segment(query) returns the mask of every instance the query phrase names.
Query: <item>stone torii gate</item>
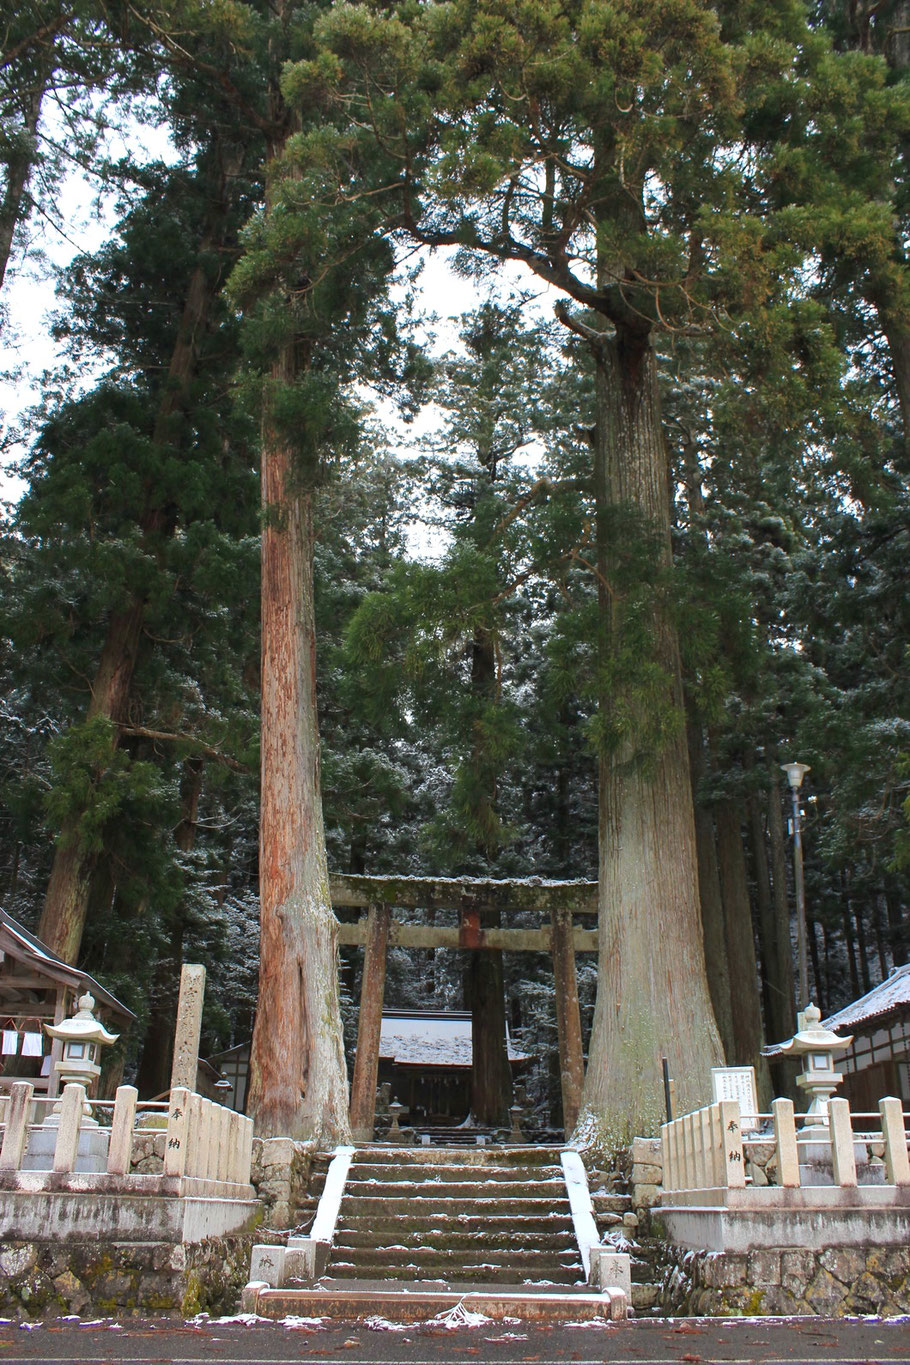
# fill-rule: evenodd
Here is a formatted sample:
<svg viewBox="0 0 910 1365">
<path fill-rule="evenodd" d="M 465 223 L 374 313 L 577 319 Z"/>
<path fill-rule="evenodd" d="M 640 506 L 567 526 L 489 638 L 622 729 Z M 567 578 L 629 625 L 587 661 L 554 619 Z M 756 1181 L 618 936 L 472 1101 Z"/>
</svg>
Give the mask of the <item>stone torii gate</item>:
<svg viewBox="0 0 910 1365">
<path fill-rule="evenodd" d="M 584 1068 L 575 958 L 577 952 L 598 952 L 598 930 L 575 927 L 574 916 L 597 919 L 597 882 L 554 882 L 535 878 L 518 881 L 334 875 L 330 878 L 333 908 L 368 908 L 359 922 L 339 924 L 339 945 L 365 947 L 355 1064 L 351 1092 L 350 1118 L 355 1141 L 369 1141 L 373 1137 L 387 950 L 389 946 L 530 952 L 553 955 L 557 1028 L 565 1133 L 573 1130 L 580 1106 Z M 458 925 L 438 926 L 392 918 L 392 910 L 455 911 L 458 915 Z M 484 918 L 495 912 L 533 914 L 541 920 L 538 928 L 484 927 Z"/>
</svg>

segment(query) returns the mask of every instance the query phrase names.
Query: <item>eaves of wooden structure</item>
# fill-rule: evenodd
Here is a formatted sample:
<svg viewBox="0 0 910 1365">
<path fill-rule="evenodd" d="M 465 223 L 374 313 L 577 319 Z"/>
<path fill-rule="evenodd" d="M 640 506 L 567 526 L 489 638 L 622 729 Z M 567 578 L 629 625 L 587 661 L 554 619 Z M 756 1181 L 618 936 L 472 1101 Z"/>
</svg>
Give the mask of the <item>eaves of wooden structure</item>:
<svg viewBox="0 0 910 1365">
<path fill-rule="evenodd" d="M 79 996 L 89 991 L 95 999 L 99 1015 L 116 1031 L 121 1031 L 135 1020 L 133 1013 L 86 972 L 61 960 L 43 943 L 4 911 L 0 910 L 0 1030 L 2 1034 L 4 1073 L 7 1080 L 25 1077 L 31 1081 L 36 1092 L 57 1095 L 58 1077 L 53 1065 L 59 1058 L 62 1042 L 48 1039 L 44 1027 L 46 1023 L 58 1025 L 73 1012 Z"/>
</svg>

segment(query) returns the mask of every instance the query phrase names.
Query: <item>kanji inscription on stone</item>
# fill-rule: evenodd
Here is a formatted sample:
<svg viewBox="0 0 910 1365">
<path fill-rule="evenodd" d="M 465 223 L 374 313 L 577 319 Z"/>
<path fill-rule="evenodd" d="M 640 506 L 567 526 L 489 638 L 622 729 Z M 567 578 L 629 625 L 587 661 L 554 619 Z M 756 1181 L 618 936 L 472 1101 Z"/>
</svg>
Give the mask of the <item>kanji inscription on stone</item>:
<svg viewBox="0 0 910 1365">
<path fill-rule="evenodd" d="M 747 1121 L 743 1126 L 750 1127 L 754 1125 L 750 1122 L 758 1112 L 754 1067 L 749 1066 L 741 1067 L 718 1067 L 712 1068 L 713 1101 L 733 1100 L 738 1103 L 741 1117 Z"/>
</svg>

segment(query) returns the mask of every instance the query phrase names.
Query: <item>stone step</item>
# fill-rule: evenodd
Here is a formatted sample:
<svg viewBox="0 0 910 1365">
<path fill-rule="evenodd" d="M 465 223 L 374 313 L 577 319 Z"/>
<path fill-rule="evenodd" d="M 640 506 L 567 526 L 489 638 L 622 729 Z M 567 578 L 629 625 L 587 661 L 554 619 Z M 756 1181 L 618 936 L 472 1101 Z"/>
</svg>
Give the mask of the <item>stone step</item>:
<svg viewBox="0 0 910 1365">
<path fill-rule="evenodd" d="M 512 1262 L 504 1265 L 480 1261 L 435 1261 L 415 1259 L 399 1265 L 380 1266 L 374 1263 L 332 1261 L 329 1267 L 330 1274 L 337 1279 L 358 1279 L 382 1276 L 383 1279 L 410 1283 L 416 1280 L 438 1280 L 448 1284 L 469 1282 L 476 1283 L 559 1285 L 580 1284 L 584 1279 L 581 1267 L 555 1267 L 549 1264 L 519 1266 Z"/>
<path fill-rule="evenodd" d="M 646 1313 L 650 1310 L 659 1310 L 661 1291 L 661 1285 L 654 1283 L 639 1283 L 632 1281 L 632 1305 L 637 1312 Z"/>
<path fill-rule="evenodd" d="M 442 1250 L 473 1249 L 479 1247 L 499 1253 L 507 1250 L 552 1251 L 557 1253 L 566 1250 L 567 1240 L 566 1231 L 529 1233 L 520 1228 L 502 1229 L 493 1231 L 486 1227 L 479 1227 L 473 1231 L 451 1230 L 431 1228 L 415 1231 L 410 1223 L 389 1229 L 384 1233 L 371 1230 L 338 1230 L 334 1244 L 335 1249 L 372 1248 L 377 1250 L 395 1246 L 429 1246 Z"/>
<path fill-rule="evenodd" d="M 521 1198 L 511 1200 L 488 1196 L 475 1190 L 461 1198 L 452 1198 L 447 1195 L 417 1194 L 411 1190 L 407 1197 L 359 1196 L 356 1200 L 345 1198 L 340 1209 L 345 1222 L 352 1217 L 369 1217 L 380 1218 L 422 1216 L 436 1214 L 456 1217 L 462 1213 L 477 1216 L 544 1216 L 549 1212 L 568 1214 L 568 1200 Z"/>
<path fill-rule="evenodd" d="M 508 1184 L 550 1182 L 564 1186 L 564 1176 L 561 1166 L 551 1164 L 535 1167 L 523 1165 L 497 1166 L 494 1171 L 497 1181 Z M 428 1160 L 419 1167 L 423 1181 L 476 1183 L 479 1178 L 487 1179 L 475 1165 L 460 1163 L 437 1163 Z M 401 1169 L 395 1165 L 355 1160 L 350 1167 L 348 1178 L 348 1189 L 368 1181 L 383 1183 L 402 1181 Z M 627 1199 L 624 1207 L 630 1206 Z M 484 1170 L 495 1168 L 480 1168 Z"/>
<path fill-rule="evenodd" d="M 592 1193 L 591 1200 L 596 1215 L 603 1213 L 616 1213 L 621 1214 L 631 1211 L 631 1200 L 628 1195 L 613 1193 Z"/>
<path fill-rule="evenodd" d="M 400 1235 L 408 1228 L 416 1234 L 431 1232 L 472 1234 L 486 1232 L 496 1236 L 502 1232 L 525 1236 L 533 1236 L 550 1233 L 572 1240 L 574 1233 L 570 1213 L 546 1213 L 538 1216 L 506 1214 L 458 1213 L 454 1216 L 443 1213 L 415 1214 L 411 1216 L 391 1217 L 374 1214 L 359 1214 L 353 1210 L 347 1213 L 343 1211 L 337 1227 L 338 1237 L 357 1232 L 369 1236 L 383 1236 L 390 1232 Z"/>
<path fill-rule="evenodd" d="M 384 1165 L 406 1166 L 432 1164 L 465 1164 L 475 1166 L 505 1166 L 524 1165 L 535 1168 L 544 1165 L 559 1165 L 561 1148 L 528 1146 L 463 1148 L 396 1146 L 381 1144 L 371 1144 L 358 1147 L 355 1165 L 362 1160 Z"/>
<path fill-rule="evenodd" d="M 453 1291 L 440 1288 L 412 1289 L 408 1292 L 390 1290 L 383 1284 L 350 1282 L 350 1289 L 325 1280 L 317 1289 L 267 1289 L 250 1285 L 243 1293 L 242 1311 L 275 1320 L 291 1316 L 317 1316 L 354 1321 L 378 1315 L 390 1321 L 418 1321 L 438 1317 L 460 1306 L 466 1311 L 497 1320 L 507 1317 L 546 1322 L 600 1318 L 624 1321 L 628 1307 L 625 1296 L 615 1291 L 604 1295 L 563 1289 L 537 1290 L 513 1284 L 494 1290 L 464 1285 Z"/>
<path fill-rule="evenodd" d="M 541 1203 L 568 1202 L 565 1181 L 502 1180 L 497 1177 L 463 1181 L 455 1180 L 444 1181 L 416 1179 L 411 1181 L 397 1179 L 349 1181 L 345 1190 L 345 1199 L 378 1198 L 393 1199 L 435 1198 L 440 1197 L 450 1200 L 500 1199 L 511 1206 L 514 1201 L 535 1201 Z"/>
<path fill-rule="evenodd" d="M 381 1273 L 394 1266 L 433 1263 L 439 1265 L 461 1265 L 467 1263 L 487 1263 L 499 1266 L 509 1264 L 516 1268 L 550 1266 L 557 1268 L 581 1268 L 580 1258 L 575 1248 L 566 1248 L 561 1251 L 524 1249 L 503 1251 L 481 1245 L 468 1249 L 437 1248 L 429 1245 L 408 1246 L 392 1244 L 384 1247 L 334 1247 L 329 1262 L 329 1271 L 333 1272 L 337 1263 L 350 1263 L 373 1268 L 373 1273 Z"/>
</svg>

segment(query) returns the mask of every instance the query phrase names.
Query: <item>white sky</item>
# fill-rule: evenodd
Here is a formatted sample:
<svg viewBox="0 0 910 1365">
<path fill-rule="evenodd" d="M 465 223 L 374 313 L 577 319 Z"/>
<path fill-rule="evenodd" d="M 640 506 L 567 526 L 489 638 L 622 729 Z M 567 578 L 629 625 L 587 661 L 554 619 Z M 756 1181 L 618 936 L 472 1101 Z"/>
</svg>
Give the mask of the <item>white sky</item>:
<svg viewBox="0 0 910 1365">
<path fill-rule="evenodd" d="M 27 414 L 40 395 L 43 377 L 63 359 L 50 333 L 51 317 L 57 304 L 55 288 L 59 274 L 76 255 L 99 248 L 117 222 L 113 193 L 99 205 L 96 201 L 97 185 L 82 173 L 73 173 L 64 180 L 55 201 L 53 219 L 38 216 L 29 225 L 27 251 L 14 256 L 7 273 L 2 300 L 9 321 L 0 336 L 0 439 L 7 438 L 20 422 L 27 426 Z M 491 292 L 507 295 L 509 288 L 528 288 L 529 274 L 519 269 L 501 271 L 498 284 L 482 290 L 471 280 L 454 275 L 449 263 L 454 252 L 426 254 L 418 286 L 419 298 L 427 313 L 437 315 L 432 325 L 437 355 L 457 345 L 459 317 Z M 112 157 L 129 154 L 167 160 L 173 153 L 165 134 L 135 124 L 130 132 L 131 146 L 112 144 L 107 150 Z M 428 407 L 412 425 L 399 422 L 390 405 L 383 404 L 377 414 L 403 449 L 438 424 L 438 411 Z M 5 452 L 0 470 L 0 501 L 16 501 L 25 487 L 9 468 L 24 452 L 23 445 Z M 430 543 L 426 530 L 416 523 L 412 548 L 416 554 L 435 556 L 443 547 Z M 543 286 L 536 280 L 531 287 L 541 294 L 535 306 L 541 313 L 549 311 L 550 301 Z M 92 382 L 92 372 L 82 376 L 87 387 Z M 528 463 L 534 465 L 533 452 L 528 452 Z"/>
</svg>

